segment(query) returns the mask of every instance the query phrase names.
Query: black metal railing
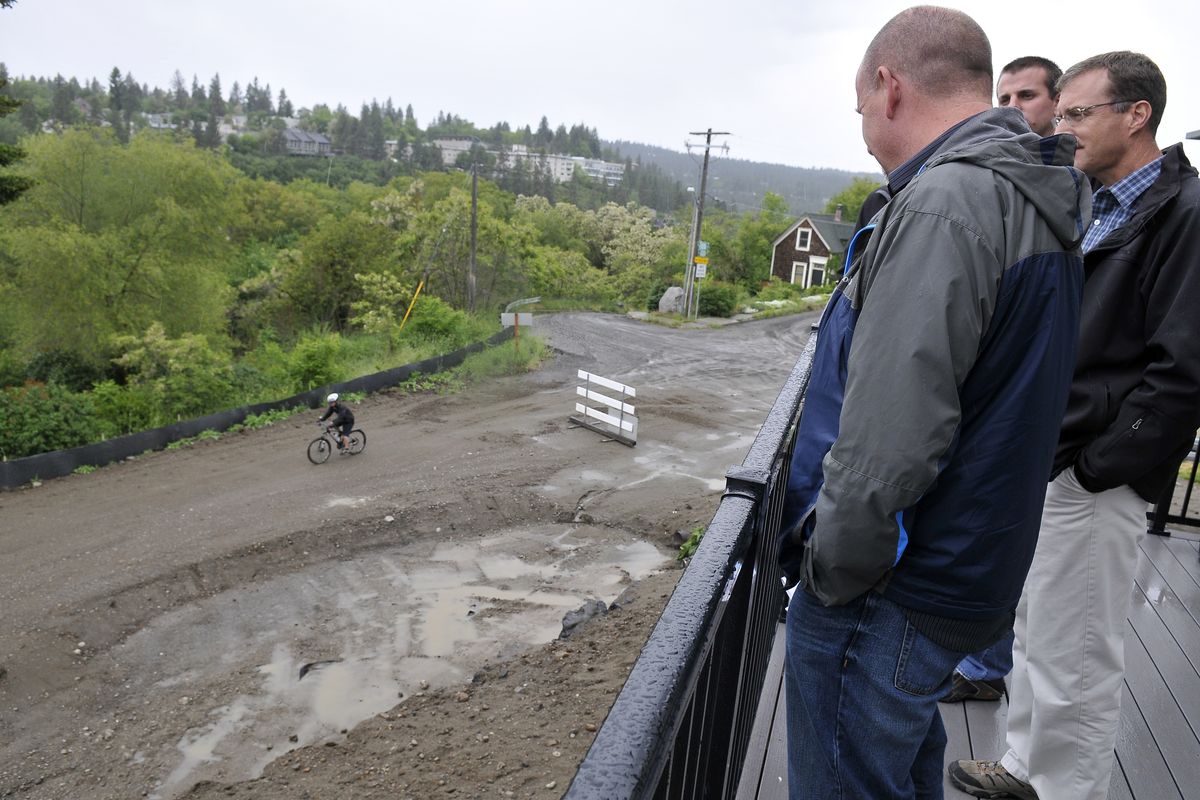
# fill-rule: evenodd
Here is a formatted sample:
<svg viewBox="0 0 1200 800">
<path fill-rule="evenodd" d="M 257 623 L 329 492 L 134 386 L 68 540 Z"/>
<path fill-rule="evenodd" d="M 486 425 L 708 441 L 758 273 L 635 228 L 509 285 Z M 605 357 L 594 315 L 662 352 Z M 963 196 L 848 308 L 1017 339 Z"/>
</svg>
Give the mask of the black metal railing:
<svg viewBox="0 0 1200 800">
<path fill-rule="evenodd" d="M 742 464 L 728 470 L 725 494 L 701 542 L 564 797 L 574 800 L 731 797 L 740 777 L 783 599 L 775 534 L 779 526 L 798 413 L 807 386 L 817 335 L 813 333 Z"/>
<path fill-rule="evenodd" d="M 1181 466 L 1181 473 L 1187 476 L 1182 489 L 1182 496 L 1178 513 L 1172 511 L 1175 497 L 1179 491 L 1177 482 L 1172 482 L 1164 494 L 1148 513 L 1149 533 L 1160 535 L 1170 535 L 1166 528 L 1168 523 L 1195 527 L 1200 527 L 1200 512 L 1189 513 L 1189 508 L 1200 462 L 1200 447 L 1196 447 Z"/>
</svg>

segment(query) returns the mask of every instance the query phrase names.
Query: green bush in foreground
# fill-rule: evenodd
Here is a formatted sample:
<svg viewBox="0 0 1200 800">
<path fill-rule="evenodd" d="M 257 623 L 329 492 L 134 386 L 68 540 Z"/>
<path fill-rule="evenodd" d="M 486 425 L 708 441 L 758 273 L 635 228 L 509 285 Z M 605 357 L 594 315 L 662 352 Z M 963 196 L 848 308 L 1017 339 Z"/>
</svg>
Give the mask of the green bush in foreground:
<svg viewBox="0 0 1200 800">
<path fill-rule="evenodd" d="M 0 400 L 3 404 L 7 418 L 15 424 L 0 425 L 0 456 L 6 459 L 79 446 L 97 440 L 101 434 L 91 398 L 85 394 L 72 392 L 68 389 L 52 384 L 47 386 L 34 385 L 0 390 Z"/>
<path fill-rule="evenodd" d="M 698 315 L 702 317 L 729 317 L 733 315 L 737 308 L 740 291 L 737 286 L 714 281 L 710 283 L 706 282 L 701 285 L 699 290 Z"/>
</svg>

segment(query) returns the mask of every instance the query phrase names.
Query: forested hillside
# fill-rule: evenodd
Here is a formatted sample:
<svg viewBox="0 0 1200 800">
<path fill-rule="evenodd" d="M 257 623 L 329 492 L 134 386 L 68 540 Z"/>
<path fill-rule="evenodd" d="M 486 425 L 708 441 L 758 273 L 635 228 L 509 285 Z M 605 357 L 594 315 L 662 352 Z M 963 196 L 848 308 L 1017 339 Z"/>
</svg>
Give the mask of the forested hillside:
<svg viewBox="0 0 1200 800">
<path fill-rule="evenodd" d="M 708 192 L 710 202 L 734 212 L 758 209 L 766 193 L 771 192 L 783 197 L 791 214 L 798 216 L 805 213 L 822 211 L 833 196 L 844 189 L 855 178 L 863 178 L 878 184 L 884 181 L 882 174 L 860 173 L 824 168 L 806 168 L 749 161 L 730 157 L 715 147 L 711 153 Z M 604 143 L 605 147 L 637 160 L 644 168 L 657 167 L 668 176 L 686 186 L 698 187 L 703 150 L 702 146 L 689 154 L 659 147 L 619 140 Z"/>
<path fill-rule="evenodd" d="M 482 164 L 474 205 L 471 174 L 420 153 L 431 132 L 462 131 L 500 145 L 519 139 L 613 158 L 593 130 L 580 126 L 479 130 L 456 116 L 440 114 L 423 130 L 411 109 L 371 103 L 358 118 L 341 109 L 294 110 L 256 81 L 221 92 L 219 78 L 166 92 L 147 88 L 115 69 L 109 85 L 0 77 L 0 309 L 0 398 L 17 424 L 0 426 L 0 459 L 86 443 L 229 407 L 272 399 L 418 359 L 481 339 L 498 327 L 497 312 L 514 299 L 540 294 L 544 308 L 653 309 L 664 288 L 682 282 L 692 219 L 686 192 L 654 165 L 633 166 L 616 186 L 577 173 L 566 183 L 549 184 Z M 785 200 L 767 192 L 750 212 L 736 213 L 715 207 L 705 218 L 702 236 L 711 246 L 700 314 L 727 314 L 753 297 L 795 297 L 800 289 L 768 284 L 771 242 L 792 221 Z M 279 111 L 292 111 L 307 125 L 324 129 L 351 152 L 325 159 L 280 155 L 269 146 L 283 121 Z M 221 105 L 258 120 L 258 128 L 216 144 L 206 133 Z M 385 136 L 409 136 L 412 156 L 374 159 L 379 124 Z M 174 123 L 156 128 L 145 121 L 147 113 L 169 114 Z M 681 197 L 656 209 L 639 201 L 646 195 L 666 200 L 673 191 Z"/>
</svg>

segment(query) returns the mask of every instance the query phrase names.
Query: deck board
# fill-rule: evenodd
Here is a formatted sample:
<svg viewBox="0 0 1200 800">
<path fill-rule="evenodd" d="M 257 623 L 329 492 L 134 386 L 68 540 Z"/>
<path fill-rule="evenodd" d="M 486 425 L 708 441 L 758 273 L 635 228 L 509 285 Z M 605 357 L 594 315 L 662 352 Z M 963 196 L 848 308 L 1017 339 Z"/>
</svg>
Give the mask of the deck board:
<svg viewBox="0 0 1200 800">
<path fill-rule="evenodd" d="M 762 795 L 762 785 L 764 781 L 786 782 L 786 777 L 779 777 L 786 772 L 785 737 L 786 720 L 775 718 L 784 713 L 782 680 L 784 660 L 785 625 L 778 624 L 764 681 L 764 689 L 757 709 L 748 749 L 748 754 L 736 794 L 736 800 L 751 800 Z"/>
<path fill-rule="evenodd" d="M 1126 638 L 1127 671 L 1109 800 L 1200 800 L 1200 546 L 1194 537 L 1146 537 L 1141 545 Z M 765 730 L 753 734 L 755 752 L 749 753 L 737 800 L 786 800 L 786 729 L 782 679 L 782 648 L 777 640 L 772 656 L 773 670 L 769 675 L 758 714 L 767 716 Z M 1004 730 L 1007 700 L 996 703 L 973 702 L 940 705 L 948 737 L 946 763 L 960 758 L 997 759 L 1004 752 Z M 946 782 L 945 800 L 968 798 Z M 778 627 L 778 639 L 782 639 L 784 627 Z"/>
</svg>

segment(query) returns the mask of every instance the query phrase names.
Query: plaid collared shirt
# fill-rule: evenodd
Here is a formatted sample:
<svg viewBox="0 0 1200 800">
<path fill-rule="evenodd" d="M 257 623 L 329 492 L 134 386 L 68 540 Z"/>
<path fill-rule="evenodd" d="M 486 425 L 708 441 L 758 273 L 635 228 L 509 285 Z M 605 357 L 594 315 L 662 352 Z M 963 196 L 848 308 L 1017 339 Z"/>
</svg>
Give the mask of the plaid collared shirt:
<svg viewBox="0 0 1200 800">
<path fill-rule="evenodd" d="M 1110 234 L 1124 224 L 1132 217 L 1136 201 L 1158 178 L 1161 172 L 1162 156 L 1131 173 L 1110 186 L 1102 187 L 1094 193 L 1092 203 L 1092 218 L 1082 244 L 1083 253 L 1089 253 Z"/>
</svg>

